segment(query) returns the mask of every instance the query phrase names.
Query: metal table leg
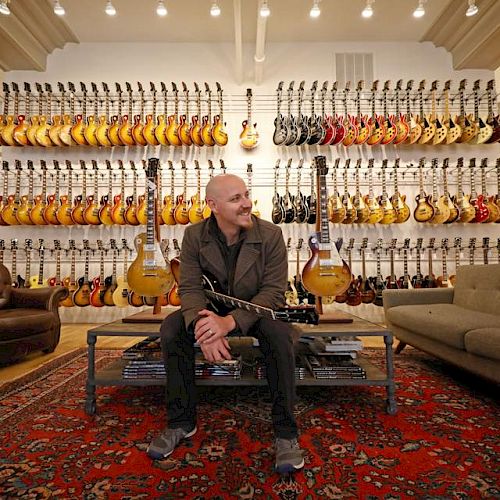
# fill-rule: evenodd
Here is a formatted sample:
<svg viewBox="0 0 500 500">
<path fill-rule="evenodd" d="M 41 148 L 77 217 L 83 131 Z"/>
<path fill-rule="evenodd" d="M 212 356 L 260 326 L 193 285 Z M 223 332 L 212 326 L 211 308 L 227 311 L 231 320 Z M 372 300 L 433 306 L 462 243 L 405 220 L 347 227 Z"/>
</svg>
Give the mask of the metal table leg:
<svg viewBox="0 0 500 500">
<path fill-rule="evenodd" d="M 393 416 L 397 411 L 397 407 L 395 399 L 395 386 L 394 377 L 393 354 L 392 348 L 393 342 L 393 337 L 391 332 L 387 333 L 389 334 L 384 335 L 384 340 L 386 347 L 386 357 L 387 391 L 387 412 Z"/>
<path fill-rule="evenodd" d="M 85 410 L 87 414 L 92 415 L 96 414 L 96 395 L 95 372 L 95 346 L 97 338 L 95 334 L 87 333 L 88 355 L 88 373 L 86 385 L 86 397 Z"/>
</svg>

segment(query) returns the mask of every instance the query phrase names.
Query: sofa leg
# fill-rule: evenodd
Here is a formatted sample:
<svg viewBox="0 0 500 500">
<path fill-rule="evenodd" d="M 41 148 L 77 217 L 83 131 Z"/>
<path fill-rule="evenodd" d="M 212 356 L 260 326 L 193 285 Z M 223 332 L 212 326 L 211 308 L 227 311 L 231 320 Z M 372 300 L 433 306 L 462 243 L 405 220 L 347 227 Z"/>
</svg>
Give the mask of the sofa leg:
<svg viewBox="0 0 500 500">
<path fill-rule="evenodd" d="M 401 353 L 404 348 L 407 344 L 405 342 L 401 341 L 399 341 L 398 344 L 395 349 L 395 354 L 397 354 Z"/>
</svg>

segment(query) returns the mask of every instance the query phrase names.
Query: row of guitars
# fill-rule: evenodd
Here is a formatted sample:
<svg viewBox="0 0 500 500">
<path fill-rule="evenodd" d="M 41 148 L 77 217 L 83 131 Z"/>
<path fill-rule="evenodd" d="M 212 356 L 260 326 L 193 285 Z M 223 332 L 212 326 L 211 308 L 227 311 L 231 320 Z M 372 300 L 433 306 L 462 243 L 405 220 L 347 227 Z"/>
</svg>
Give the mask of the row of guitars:
<svg viewBox="0 0 500 500">
<path fill-rule="evenodd" d="M 378 80 L 373 82 L 370 94 L 363 93 L 363 81 L 359 81 L 353 96 L 349 81 L 342 91 L 335 81 L 330 89 L 326 80 L 319 91 L 317 80 L 313 83 L 308 95 L 304 98 L 304 80 L 299 84 L 296 109 L 294 109 L 294 81 L 290 83 L 287 92 L 287 112 L 282 113 L 283 92 L 284 82 L 280 81 L 277 90 L 277 113 L 274 123 L 273 143 L 279 146 L 324 145 L 360 146 L 425 144 L 433 145 L 458 143 L 481 144 L 491 144 L 500 141 L 500 119 L 494 112 L 496 108 L 496 95 L 494 89 L 494 79 L 488 82 L 485 96 L 480 94 L 480 79 L 474 83 L 473 93 L 466 96 L 466 80 L 461 81 L 455 98 L 459 97 L 459 113 L 453 118 L 449 110 L 451 80 L 446 82 L 442 90 L 438 91 L 438 80 L 434 81 L 424 97 L 426 82 L 421 80 L 417 93 L 412 91 L 413 80 L 408 81 L 403 91 L 403 80 L 399 80 L 394 89 L 390 89 L 391 82 L 386 80 L 381 95 L 378 95 Z M 486 96 L 487 114 L 480 115 L 480 105 Z M 473 113 L 466 109 L 466 102 L 473 97 Z M 320 96 L 321 113 L 316 113 L 317 106 L 316 101 L 318 92 Z M 339 99 L 344 109 L 338 115 L 336 107 Z M 308 113 L 304 114 L 304 99 L 308 104 Z M 362 108 L 362 103 L 369 105 L 369 110 Z M 437 103 L 441 105 L 438 111 Z"/>
<path fill-rule="evenodd" d="M 130 83 L 126 82 L 126 92 L 122 92 L 121 84 L 115 82 L 116 92 L 111 96 L 108 84 L 103 82 L 101 93 L 92 81 L 90 93 L 84 83 L 80 82 L 81 92 L 77 94 L 74 83 L 69 82 L 66 89 L 63 83 L 58 82 L 58 93 L 53 93 L 51 84 L 36 83 L 38 109 L 33 111 L 31 85 L 25 81 L 23 94 L 16 83 L 3 83 L 3 113 L 0 117 L 0 144 L 11 146 L 65 147 L 78 145 L 100 147 L 125 146 L 209 146 L 225 146 L 228 141 L 223 115 L 223 98 L 221 85 L 216 82 L 218 111 L 212 116 L 212 91 L 206 82 L 203 103 L 199 84 L 194 83 L 195 100 L 190 100 L 188 86 L 182 81 L 183 99 L 179 99 L 179 91 L 176 84 L 172 81 L 171 97 L 164 82 L 161 82 L 161 92 L 157 91 L 154 83 L 150 81 L 150 89 L 147 98 L 141 82 L 137 83 L 138 91 L 134 92 Z M 190 103 L 195 109 L 190 116 Z M 173 114 L 169 108 L 170 103 L 173 107 Z M 21 102 L 23 113 L 19 111 Z"/>
<path fill-rule="evenodd" d="M 130 225 L 136 226 L 147 223 L 148 209 L 146 193 L 138 195 L 138 173 L 134 162 L 130 160 L 130 169 L 126 171 L 122 161 L 118 160 L 118 169 L 113 169 L 110 160 L 105 160 L 107 176 L 99 168 L 97 161 L 92 160 L 92 168 L 88 171 L 86 162 L 80 161 L 80 170 L 74 170 L 72 164 L 68 159 L 65 163 L 65 169 L 61 169 L 59 162 L 54 160 L 54 169 L 48 170 L 45 160 L 40 160 L 41 192 L 35 195 L 33 186 L 34 164 L 28 159 L 25 170 L 18 159 L 14 163 L 15 177 L 15 191 L 9 194 L 9 174 L 11 167 L 8 162 L 3 161 L 3 194 L 0 200 L 0 225 Z M 170 179 L 170 194 L 162 196 L 162 170 L 158 172 L 155 192 L 157 223 L 169 225 L 195 223 L 209 217 L 212 212 L 201 194 L 201 170 L 198 161 L 194 159 L 194 170 L 196 174 L 196 191 L 189 197 L 187 193 L 187 168 L 185 160 L 181 160 L 181 169 L 183 176 L 183 189 L 181 193 L 175 193 L 175 168 L 172 162 L 168 160 Z M 127 195 L 125 191 L 125 175 L 132 175 L 133 191 Z M 77 178 L 81 186 L 81 193 L 73 197 L 73 180 Z M 247 165 L 247 184 L 250 192 L 252 181 L 252 164 Z M 47 173 L 54 179 L 53 192 L 47 195 Z M 106 194 L 99 196 L 99 183 L 107 180 L 108 187 Z M 21 189 L 21 179 L 27 176 L 28 180 L 25 194 Z M 92 178 L 93 186 L 92 193 L 87 194 L 87 179 Z M 60 184 L 61 176 L 66 180 L 66 191 L 62 195 Z M 208 159 L 210 179 L 214 174 L 214 167 L 212 161 Z M 224 162 L 220 160 L 220 172 L 225 174 L 226 168 Z M 116 184 L 120 182 L 120 191 L 116 194 Z M 142 166 L 146 169 L 146 160 Z M 259 215 L 256 209 L 254 214 Z"/>
<path fill-rule="evenodd" d="M 10 241 L 10 250 L 6 249 L 4 240 L 0 240 L 0 262 L 4 265 L 4 255 L 7 250 L 10 254 L 10 270 L 13 282 L 12 286 L 19 288 L 40 288 L 60 285 L 66 287 L 69 293 L 68 297 L 61 301 L 60 305 L 66 307 L 76 306 L 81 307 L 92 306 L 96 307 L 111 306 L 123 307 L 130 306 L 139 307 L 145 305 L 155 305 L 157 301 L 163 306 L 167 305 L 180 306 L 180 301 L 176 284 L 166 293 L 157 298 L 139 295 L 130 288 L 127 281 L 127 275 L 129 267 L 128 262 L 132 251 L 124 238 L 120 249 L 114 239 L 110 239 L 109 245 L 105 246 L 101 240 L 97 240 L 94 249 L 90 244 L 89 240 L 83 240 L 81 248 L 77 247 L 74 240 L 69 240 L 68 248 L 62 248 L 59 240 L 55 240 L 50 252 L 55 258 L 55 273 L 47 279 L 45 271 L 45 253 L 50 250 L 45 247 L 43 238 L 38 240 L 38 247 L 34 250 L 32 239 L 26 239 L 23 250 L 25 257 L 25 268 L 24 277 L 18 273 L 17 254 L 19 250 L 17 238 Z M 84 274 L 79 278 L 76 274 L 76 261 L 83 253 L 84 259 Z M 112 266 L 110 274 L 105 273 L 105 256 L 112 253 Z M 161 240 L 161 250 L 167 259 L 170 249 L 168 240 Z M 98 266 L 99 273 L 92 278 L 90 273 L 91 257 L 94 267 Z M 177 240 L 172 239 L 173 249 L 177 256 L 181 252 Z M 68 275 L 64 276 L 61 270 L 61 260 L 68 269 Z M 118 276 L 117 271 L 119 259 L 121 261 L 122 273 Z M 37 266 L 37 274 L 31 274 L 33 266 Z M 32 253 L 38 257 L 38 262 L 33 262 Z M 98 260 L 93 259 L 97 253 Z"/>
<path fill-rule="evenodd" d="M 435 238 L 430 238 L 425 246 L 422 238 L 418 238 L 413 246 L 410 238 L 406 238 L 403 244 L 398 246 L 397 238 L 392 239 L 389 245 L 384 245 L 383 239 L 378 239 L 376 245 L 372 248 L 368 247 L 368 238 L 364 238 L 358 248 L 361 262 L 360 273 L 356 276 L 353 267 L 353 254 L 355 246 L 355 239 L 351 238 L 345 252 L 351 271 L 351 281 L 347 290 L 339 295 L 322 297 L 323 305 L 335 302 L 354 306 L 373 303 L 378 306 L 383 306 L 382 293 L 384 289 L 398 289 L 452 287 L 455 282 L 456 270 L 462 263 L 464 253 L 468 257 L 467 262 L 471 265 L 476 264 L 476 237 L 470 238 L 468 246 L 463 248 L 462 237 L 455 237 L 453 247 L 455 272 L 450 275 L 447 268 L 449 251 L 449 238 L 443 238 L 439 247 L 435 247 Z M 288 289 L 285 295 L 287 305 L 314 304 L 316 297 L 307 291 L 303 284 L 300 269 L 300 255 L 304 240 L 300 239 L 296 247 L 296 274 L 288 280 Z M 483 237 L 482 242 L 482 264 L 488 264 L 490 252 L 495 250 L 497 260 L 500 265 L 500 238 L 497 239 L 496 246 L 490 246 L 490 237 Z M 368 276 L 366 272 L 366 256 L 368 252 L 376 254 L 376 275 Z M 384 277 L 382 270 L 382 259 L 386 260 L 389 256 L 389 273 Z M 421 260 L 427 252 L 427 274 L 423 275 Z M 436 277 L 433 266 L 436 260 L 440 262 L 441 274 Z M 395 263 L 396 255 L 402 258 L 402 268 L 397 273 Z M 409 263 L 415 264 L 415 274 L 411 274 L 409 270 Z M 288 240 L 288 248 L 291 249 L 291 240 Z"/>
<path fill-rule="evenodd" d="M 486 174 L 488 167 L 488 159 L 483 159 L 480 166 L 481 180 L 481 194 L 476 193 L 475 176 L 477 171 L 475 158 L 470 159 L 469 169 L 470 179 L 470 193 L 463 193 L 463 178 L 464 158 L 459 158 L 455 167 L 457 178 L 456 192 L 453 196 L 449 195 L 447 174 L 449 167 L 449 159 L 445 158 L 440 169 L 437 158 L 431 161 L 432 185 L 432 194 L 427 194 L 424 187 L 424 175 L 425 157 L 419 160 L 419 189 L 413 214 L 414 219 L 421 223 L 442 224 L 455 222 L 470 223 L 500 222 L 500 158 L 496 162 L 497 195 L 487 195 Z M 389 195 L 387 187 L 386 172 L 388 168 L 388 160 L 383 160 L 378 174 L 381 181 L 382 191 L 380 195 L 375 196 L 373 178 L 374 160 L 370 158 L 365 175 L 368 181 L 368 193 L 362 194 L 360 188 L 360 174 L 362 159 L 358 160 L 354 169 L 355 192 L 352 196 L 349 192 L 348 174 L 351 160 L 346 158 L 343 169 L 343 195 L 339 194 L 337 173 L 340 169 L 340 159 L 336 158 L 331 174 L 332 189 L 328 201 L 327 214 L 330 222 L 348 224 L 356 223 L 383 224 L 403 223 L 409 220 L 412 212 L 406 201 L 406 195 L 401 193 L 398 187 L 399 159 L 395 160 L 391 173 L 393 185 L 393 194 Z M 290 178 L 292 160 L 290 159 L 285 168 L 285 190 L 281 194 L 278 189 L 280 161 L 276 163 L 274 175 L 274 192 L 271 219 L 275 224 L 290 223 L 315 223 L 317 213 L 313 169 L 311 169 L 311 191 L 307 194 L 302 193 L 301 172 L 303 160 L 298 161 L 297 172 L 296 191 L 290 188 Z M 440 178 L 442 182 L 438 182 L 438 169 L 442 174 Z M 438 183 L 443 187 L 438 190 Z"/>
</svg>

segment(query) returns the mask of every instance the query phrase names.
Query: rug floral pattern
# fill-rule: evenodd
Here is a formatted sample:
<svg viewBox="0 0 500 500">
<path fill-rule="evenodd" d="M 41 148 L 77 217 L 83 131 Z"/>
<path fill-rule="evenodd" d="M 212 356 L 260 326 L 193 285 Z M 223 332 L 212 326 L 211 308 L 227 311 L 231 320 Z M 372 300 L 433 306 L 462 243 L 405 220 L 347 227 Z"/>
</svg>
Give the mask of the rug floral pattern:
<svg viewBox="0 0 500 500">
<path fill-rule="evenodd" d="M 499 406 L 494 397 L 495 389 L 408 347 L 396 359 L 396 373 L 398 414 L 391 416 L 385 412 L 385 389 L 375 387 L 299 388 L 296 411 L 301 431 L 300 443 L 307 452 L 305 470 L 292 476 L 280 477 L 272 471 L 274 456 L 268 392 L 266 388 L 203 388 L 200 392 L 198 431 L 165 460 L 151 461 L 145 453 L 148 442 L 166 423 L 162 387 L 102 387 L 97 390 L 97 414 L 91 417 L 84 412 L 86 369 L 86 357 L 83 352 L 60 361 L 57 367 L 49 366 L 26 379 L 0 387 L 0 498 L 104 498 L 269 499 L 308 499 L 499 498 L 500 471 Z M 97 351 L 97 367 L 103 367 L 120 354 L 115 351 Z M 372 351 L 373 362 L 382 364 L 383 352 Z"/>
</svg>

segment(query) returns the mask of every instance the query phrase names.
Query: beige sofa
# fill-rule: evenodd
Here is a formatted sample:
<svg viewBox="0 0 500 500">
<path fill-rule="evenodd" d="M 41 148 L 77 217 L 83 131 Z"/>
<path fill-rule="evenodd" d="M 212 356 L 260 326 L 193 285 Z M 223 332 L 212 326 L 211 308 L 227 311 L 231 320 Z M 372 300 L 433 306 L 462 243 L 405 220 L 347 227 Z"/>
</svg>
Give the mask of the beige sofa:
<svg viewBox="0 0 500 500">
<path fill-rule="evenodd" d="M 386 322 L 388 327 L 400 342 L 396 349 L 397 354 L 408 344 L 444 360 L 492 381 L 500 384 L 500 263 L 489 265 L 475 265 L 459 266 L 457 273 L 455 288 L 422 289 L 414 290 L 384 290 L 383 299 Z"/>
</svg>

